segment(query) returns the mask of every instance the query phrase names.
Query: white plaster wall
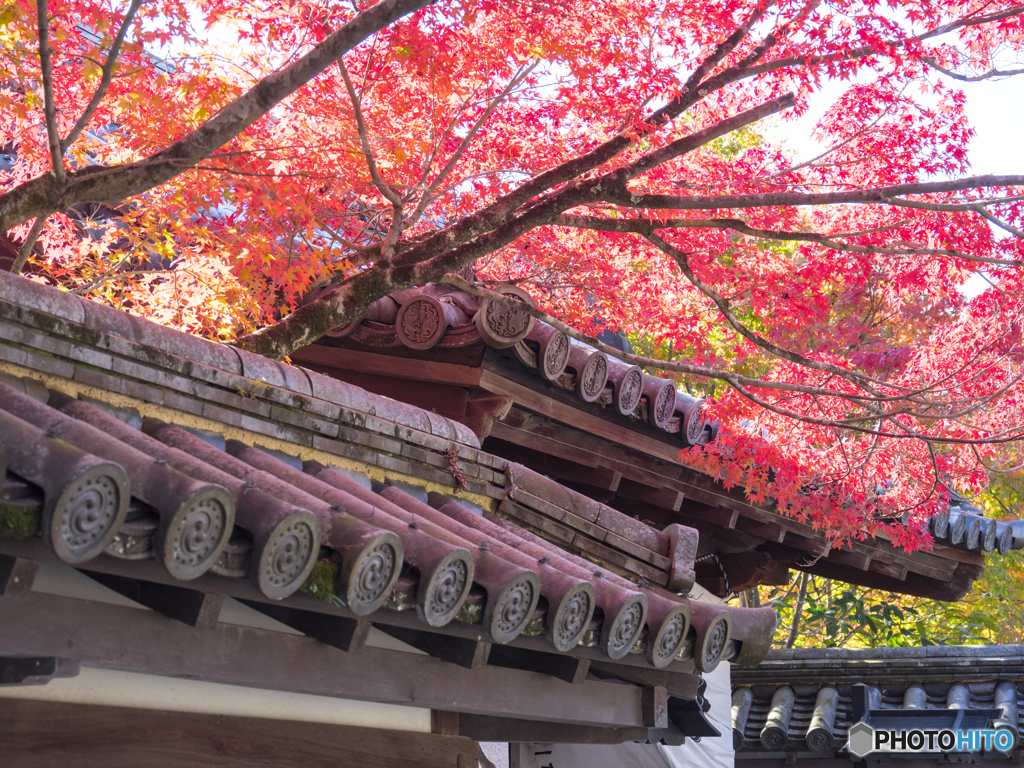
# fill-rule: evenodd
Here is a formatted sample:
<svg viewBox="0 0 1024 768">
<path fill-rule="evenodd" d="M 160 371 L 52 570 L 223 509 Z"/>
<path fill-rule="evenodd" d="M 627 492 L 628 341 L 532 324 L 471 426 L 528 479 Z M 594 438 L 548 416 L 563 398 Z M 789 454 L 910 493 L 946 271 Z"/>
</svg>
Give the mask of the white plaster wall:
<svg viewBox="0 0 1024 768">
<path fill-rule="evenodd" d="M 87 667 L 82 667 L 80 674 L 73 678 L 55 679 L 44 685 L 0 687 L 0 699 L 12 698 L 216 715 L 224 715 L 389 729 L 429 733 L 431 729 L 430 709 L 361 702 L 313 695 L 260 690 L 238 686 Z"/>
</svg>

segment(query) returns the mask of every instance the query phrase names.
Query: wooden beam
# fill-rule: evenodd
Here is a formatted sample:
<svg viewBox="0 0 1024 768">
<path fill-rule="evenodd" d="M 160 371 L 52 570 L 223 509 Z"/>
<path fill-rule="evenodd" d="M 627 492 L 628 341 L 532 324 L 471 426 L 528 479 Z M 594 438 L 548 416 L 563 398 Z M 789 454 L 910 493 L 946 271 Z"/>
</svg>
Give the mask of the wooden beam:
<svg viewBox="0 0 1024 768">
<path fill-rule="evenodd" d="M 810 538 L 800 535 L 790 533 L 787 537 L 784 545 L 769 543 L 763 548 L 781 560 L 788 560 L 792 562 L 813 560 L 817 558 L 824 558 L 828 552 L 829 548 L 828 542 L 820 538 Z M 790 558 L 774 555 L 778 551 L 790 553 Z"/>
<path fill-rule="evenodd" d="M 813 527 L 781 516 L 767 509 L 756 507 L 746 502 L 739 493 L 728 491 L 711 479 L 678 463 L 678 450 L 670 457 L 653 458 L 649 455 L 602 438 L 513 407 L 504 421 L 494 424 L 492 432 L 493 437 L 582 463 L 598 464 L 621 471 L 622 476 L 655 488 L 666 488 L 681 491 L 688 500 L 695 500 L 713 509 L 720 505 L 728 504 L 746 516 L 762 522 L 783 524 L 788 530 L 813 534 Z"/>
<path fill-rule="evenodd" d="M 872 560 L 868 568 L 869 571 L 893 578 L 903 582 L 906 578 L 908 573 L 907 567 L 902 565 L 895 565 L 876 560 Z"/>
<path fill-rule="evenodd" d="M 479 386 L 493 393 L 511 396 L 518 405 L 566 425 L 570 425 L 619 444 L 668 461 L 678 462 L 678 455 L 683 445 L 678 436 L 656 430 L 643 422 L 623 417 L 609 409 L 585 403 L 576 396 L 553 387 L 545 387 L 543 392 L 534 389 L 541 380 L 533 376 L 512 360 L 497 355 L 485 354 Z"/>
<path fill-rule="evenodd" d="M 720 524 L 708 510 L 719 504 L 731 507 L 730 514 L 738 522 L 740 516 L 762 523 L 781 526 L 787 531 L 785 542 L 816 557 L 828 543 L 810 526 L 782 516 L 770 510 L 752 505 L 723 488 L 710 478 L 679 464 L 677 458 L 644 451 L 641 447 L 632 450 L 628 443 L 616 444 L 613 437 L 585 433 L 572 426 L 557 423 L 514 407 L 504 422 L 495 424 L 492 434 L 497 438 L 582 462 L 600 463 L 621 472 L 623 477 L 655 487 L 681 490 L 688 499 L 696 499 L 708 506 L 688 514 L 692 518 Z M 957 564 L 975 566 L 974 558 L 944 558 L 938 549 L 935 553 L 916 552 L 909 554 L 896 549 L 888 542 L 880 539 L 868 543 L 853 542 L 853 552 L 896 566 L 902 566 L 924 578 L 947 583 L 953 579 Z M 688 515 L 686 501 L 681 508 L 681 515 Z M 899 585 L 891 584 L 889 588 L 900 589 Z M 587 428 L 578 422 L 575 427 Z"/>
<path fill-rule="evenodd" d="M 691 519 L 703 521 L 728 529 L 736 529 L 741 514 L 735 510 L 722 507 L 712 507 L 698 502 L 696 503 L 684 503 L 680 510 L 680 521 Z"/>
<path fill-rule="evenodd" d="M 622 478 L 622 473 L 617 470 L 601 466 L 592 466 L 531 449 L 502 440 L 494 440 L 488 444 L 489 451 L 512 461 L 523 464 L 538 472 L 558 479 L 609 491 L 616 491 Z"/>
<path fill-rule="evenodd" d="M 569 743 L 574 744 L 618 744 L 630 741 L 641 741 L 647 738 L 648 732 L 647 728 L 600 728 L 589 726 L 575 726 L 530 720 L 464 715 L 459 720 L 459 734 L 476 741 L 499 742 Z"/>
<path fill-rule="evenodd" d="M 488 436 L 494 422 L 504 417 L 512 405 L 512 400 L 509 396 L 493 395 L 481 390 L 473 390 L 469 395 L 465 410 L 465 416 L 460 421 L 471 428 L 481 440 Z"/>
<path fill-rule="evenodd" d="M 984 553 L 958 549 L 936 542 L 931 554 L 938 557 L 972 565 L 984 565 Z"/>
<path fill-rule="evenodd" d="M 871 554 L 846 549 L 833 549 L 825 556 L 830 560 L 837 563 L 855 568 L 859 570 L 868 570 L 872 560 Z"/>
<path fill-rule="evenodd" d="M 458 736 L 460 728 L 460 714 L 456 712 L 440 710 L 431 710 L 431 732 L 435 734 L 454 736 Z"/>
<path fill-rule="evenodd" d="M 449 637 L 429 632 L 382 625 L 377 628 L 393 637 L 438 659 L 471 670 L 479 669 L 487 664 L 492 647 L 488 642 Z"/>
<path fill-rule="evenodd" d="M 586 466 L 610 468 L 621 472 L 623 478 L 629 478 L 654 487 L 672 487 L 688 495 L 690 486 L 677 482 L 677 474 L 685 469 L 678 465 L 673 466 L 639 452 L 630 451 L 600 438 L 554 422 L 513 406 L 505 419 L 492 425 L 491 439 L 497 439 L 570 460 Z M 709 503 L 715 503 L 722 496 L 712 496 Z M 703 501 L 709 500 L 693 495 Z M 489 442 L 483 447 L 488 450 Z"/>
<path fill-rule="evenodd" d="M 517 488 L 511 496 L 516 502 L 507 500 L 502 503 L 501 509 L 506 510 L 516 506 L 515 515 L 536 518 L 542 515 L 545 520 L 558 521 L 556 525 L 569 527 L 583 535 L 575 535 L 571 538 L 575 546 L 585 548 L 584 538 L 592 544 L 600 543 L 624 552 L 631 556 L 628 560 L 635 558 L 642 561 L 648 570 L 656 569 L 667 573 L 672 564 L 664 555 L 654 552 L 626 537 L 629 533 L 628 529 L 620 528 L 624 535 L 617 534 L 599 524 L 592 523 L 568 510 L 550 503 L 544 499 Z M 633 567 L 609 557 L 609 561 L 630 569 Z M 647 573 L 642 571 L 636 571 L 646 578 L 657 578 L 657 576 L 649 577 Z M 559 532 L 558 538 L 565 540 L 565 535 Z M 629 524 L 637 525 L 635 521 L 627 520 Z M 600 549 L 593 552 L 600 555 Z"/>
<path fill-rule="evenodd" d="M 37 593 L 20 600 L 0 600 L 0 655 L 65 656 L 98 666 L 267 689 L 510 717 L 527 717 L 579 724 L 621 727 L 642 726 L 641 689 L 591 681 L 572 686 L 543 674 L 488 666 L 473 672 L 431 657 L 367 647 L 360 655 L 347 654 L 307 637 L 221 623 L 212 629 L 200 631 L 152 612 Z"/>
<path fill-rule="evenodd" d="M 465 417 L 469 396 L 467 388 L 428 381 L 420 381 L 391 377 L 355 370 L 340 369 L 309 363 L 308 367 L 312 370 L 395 400 L 436 412 L 452 419 L 461 420 Z M 416 370 L 407 360 L 402 362 L 407 369 Z"/>
<path fill-rule="evenodd" d="M 697 675 L 677 672 L 669 672 L 649 668 L 629 667 L 609 661 L 607 662 L 592 662 L 591 671 L 594 675 L 602 679 L 616 679 L 642 686 L 664 686 L 670 695 L 690 699 L 695 698 L 701 679 Z"/>
<path fill-rule="evenodd" d="M 738 515 L 735 526 L 737 530 L 757 536 L 763 539 L 777 543 L 781 543 L 785 539 L 787 532 L 786 528 L 782 525 L 771 523 L 763 523 Z"/>
<path fill-rule="evenodd" d="M 0 711 L 0 763 L 7 768 L 50 768 L 56 764 L 101 766 L 112 768 L 262 768 L 476 768 L 480 754 L 477 744 L 465 737 L 325 724 L 69 704 L 26 700 L 6 700 Z"/>
<path fill-rule="evenodd" d="M 39 567 L 38 563 L 30 560 L 0 554 L 0 596 L 7 597 L 16 597 L 30 594 Z"/>
<path fill-rule="evenodd" d="M 591 664 L 590 660 L 576 658 L 555 653 L 548 654 L 526 649 L 498 646 L 494 646 L 491 651 L 489 663 L 493 665 L 532 671 L 551 676 L 574 685 L 582 683 L 586 678 Z"/>
<path fill-rule="evenodd" d="M 787 586 L 791 580 L 791 574 L 789 568 L 781 565 L 773 571 L 769 571 L 765 577 L 760 582 L 761 585 L 776 586 Z"/>
<path fill-rule="evenodd" d="M 418 360 L 412 365 L 408 359 L 401 357 L 314 344 L 297 350 L 290 358 L 298 364 L 312 364 L 342 370 L 346 370 L 410 380 L 433 382 L 449 385 L 476 387 L 480 380 L 480 369 L 465 365 L 425 360 Z"/>
<path fill-rule="evenodd" d="M 975 580 L 981 576 L 982 567 L 965 564 L 959 564 L 954 575 L 949 580 L 937 580 L 909 571 L 898 589 L 900 593 L 948 602 L 956 602 L 963 598 Z M 891 576 L 870 570 L 860 571 L 846 566 L 831 562 L 826 558 L 822 558 L 813 565 L 802 569 L 814 574 L 867 587 L 892 591 L 893 587 L 893 580 Z"/>
<path fill-rule="evenodd" d="M 245 605 L 322 643 L 349 653 L 360 653 L 365 646 L 372 627 L 371 622 L 365 619 L 353 619 L 327 614 L 314 613 L 295 609 L 288 606 L 245 600 L 239 600 Z"/>
<path fill-rule="evenodd" d="M 644 723 L 648 728 L 668 728 L 668 696 L 666 688 L 662 686 L 650 686 L 642 689 L 642 704 Z"/>
<path fill-rule="evenodd" d="M 497 438 L 592 466 L 605 466 L 620 471 L 622 476 L 655 488 L 670 488 L 683 492 L 686 496 L 714 506 L 723 501 L 746 504 L 739 495 L 732 495 L 710 479 L 680 464 L 678 458 L 679 445 L 673 443 L 670 454 L 658 459 L 641 450 L 634 450 L 618 443 L 564 424 L 560 424 L 514 406 L 503 421 L 495 424 L 491 435 Z M 658 432 L 663 438 L 671 438 L 667 434 Z"/>
<path fill-rule="evenodd" d="M 656 506 L 665 508 L 674 512 L 679 511 L 685 497 L 681 491 L 663 488 L 655 488 L 630 480 L 624 480 L 620 484 L 616 494 L 621 498 L 644 502 Z"/>
<path fill-rule="evenodd" d="M 874 558 L 893 565 L 905 565 L 909 571 L 928 578 L 946 582 L 951 581 L 959 568 L 964 565 L 983 567 L 983 563 L 965 563 L 940 557 L 930 553 L 920 552 L 909 553 L 894 547 L 889 543 L 884 541 L 880 541 L 870 548 L 871 553 Z M 854 542 L 852 546 L 856 549 L 867 546 L 859 542 Z"/>
<path fill-rule="evenodd" d="M 642 523 L 660 530 L 671 524 L 683 522 L 679 514 L 668 510 L 663 507 L 656 506 L 639 501 L 617 498 L 613 498 L 607 503 L 612 507 L 625 514 L 638 517 Z"/>
<path fill-rule="evenodd" d="M 176 586 L 155 583 L 113 575 L 85 571 L 81 572 L 104 586 L 121 595 L 168 617 L 197 628 L 208 629 L 216 626 L 224 600 L 223 595 L 203 592 Z"/>
</svg>

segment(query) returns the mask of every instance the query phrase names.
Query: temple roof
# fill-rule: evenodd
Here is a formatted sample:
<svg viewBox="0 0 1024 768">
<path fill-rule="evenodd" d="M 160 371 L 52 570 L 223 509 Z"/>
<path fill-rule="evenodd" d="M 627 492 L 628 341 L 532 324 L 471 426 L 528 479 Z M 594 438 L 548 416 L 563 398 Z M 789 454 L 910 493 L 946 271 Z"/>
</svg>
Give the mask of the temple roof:
<svg viewBox="0 0 1024 768">
<path fill-rule="evenodd" d="M 906 727 L 943 727 L 944 718 L 952 723 L 958 710 L 999 710 L 991 719 L 992 728 L 1009 728 L 1017 735 L 1017 761 L 1024 743 L 1020 731 L 1020 713 L 1024 708 L 1024 645 L 999 646 L 944 646 L 861 649 L 813 649 L 771 650 L 757 669 L 733 669 L 733 728 L 738 763 L 749 760 L 758 766 L 782 766 L 797 761 L 837 760 L 847 764 L 851 758 L 843 751 L 851 725 L 858 720 L 856 696 L 864 698 L 861 708 L 898 722 L 901 717 L 916 718 L 917 726 L 907 723 Z M 924 722 L 921 712 L 933 714 L 931 726 Z M 926 759 L 946 762 L 941 754 Z M 986 757 L 998 757 L 1003 754 L 990 751 Z M 879 755 L 869 763 L 884 759 Z"/>
<path fill-rule="evenodd" d="M 237 597 L 333 645 L 349 641 L 316 633 L 307 615 L 335 616 L 358 625 L 372 624 L 432 655 L 475 669 L 482 663 L 521 664 L 556 656 L 587 662 L 568 675 L 575 680 L 593 663 L 605 676 L 663 686 L 684 696 L 693 670 L 711 670 L 724 659 L 755 665 L 771 644 L 774 610 L 736 608 L 691 599 L 699 534 L 683 525 L 658 530 L 532 470 L 481 450 L 477 435 L 458 422 L 301 368 L 187 335 L 21 278 L 0 274 L 0 478 L 0 557 L 68 563 L 108 586 L 174 615 L 165 600 L 148 599 L 146 583 Z M 532 531 L 515 522 L 525 516 L 537 522 Z"/>
<path fill-rule="evenodd" d="M 703 415 L 702 400 L 678 391 L 673 381 L 650 374 L 570 339 L 522 310 L 479 299 L 444 283 L 397 291 L 375 302 L 364 316 L 292 355 L 301 364 L 400 400 L 433 409 L 473 429 L 489 452 L 530 466 L 585 495 L 659 528 L 681 523 L 701 532 L 697 582 L 721 597 L 757 584 L 787 584 L 790 567 L 864 586 L 944 600 L 960 600 L 983 570 L 983 553 L 1024 547 L 1024 522 L 998 522 L 961 499 L 931 521 L 936 544 L 933 550 L 908 553 L 892 545 L 883 534 L 836 548 L 814 527 L 779 513 L 770 502 L 756 503 L 746 498 L 742 488 L 728 488 L 680 462 L 680 448 L 713 441 L 718 428 Z M 510 502 L 502 506 L 510 517 L 553 538 L 569 536 L 556 519 L 539 520 Z M 496 290 L 529 302 L 529 297 L 515 286 L 499 286 Z"/>
<path fill-rule="evenodd" d="M 683 447 L 711 442 L 717 434 L 717 426 L 701 416 L 703 400 L 678 391 L 673 380 L 645 373 L 639 366 L 630 365 L 586 345 L 576 343 L 558 330 L 518 309 L 476 297 L 443 283 L 396 291 L 374 302 L 361 319 L 327 332 L 327 338 L 350 339 L 352 343 L 378 350 L 409 349 L 413 350 L 450 349 L 483 345 L 503 351 L 537 376 L 586 403 L 592 403 L 622 417 L 634 427 L 646 424 L 653 430 L 675 436 Z M 497 293 L 534 305 L 527 292 L 509 284 L 495 287 Z M 310 300 L 319 295 L 315 291 L 306 298 Z"/>
</svg>

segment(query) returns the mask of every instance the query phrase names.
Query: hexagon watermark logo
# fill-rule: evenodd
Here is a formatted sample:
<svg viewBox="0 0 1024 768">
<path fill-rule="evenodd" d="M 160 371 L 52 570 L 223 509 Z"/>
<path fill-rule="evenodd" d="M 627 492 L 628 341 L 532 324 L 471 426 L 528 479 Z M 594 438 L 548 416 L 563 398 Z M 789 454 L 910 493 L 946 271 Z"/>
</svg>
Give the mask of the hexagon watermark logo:
<svg viewBox="0 0 1024 768">
<path fill-rule="evenodd" d="M 848 736 L 848 748 L 850 752 L 858 757 L 862 757 L 868 754 L 874 750 L 874 729 L 865 722 L 858 722 L 849 729 Z"/>
</svg>

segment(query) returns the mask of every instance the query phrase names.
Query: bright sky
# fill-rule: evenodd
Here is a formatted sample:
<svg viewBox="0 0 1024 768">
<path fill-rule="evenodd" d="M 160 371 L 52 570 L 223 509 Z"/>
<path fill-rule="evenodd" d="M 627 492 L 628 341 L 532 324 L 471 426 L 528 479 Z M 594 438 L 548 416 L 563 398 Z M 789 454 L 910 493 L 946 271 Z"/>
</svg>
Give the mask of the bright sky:
<svg viewBox="0 0 1024 768">
<path fill-rule="evenodd" d="M 973 83 L 949 83 L 954 87 L 960 87 L 967 95 L 967 112 L 976 132 L 970 148 L 970 159 L 976 174 L 995 174 L 1024 173 L 1024 142 L 1021 138 L 1021 128 L 1024 123 L 1024 75 L 1004 80 Z M 791 149 L 801 148 L 800 159 L 807 159 L 822 150 L 809 140 L 816 122 L 850 83 L 835 82 L 825 86 L 813 100 L 809 111 L 798 120 L 791 122 L 779 122 L 770 133 L 783 139 Z"/>
</svg>

